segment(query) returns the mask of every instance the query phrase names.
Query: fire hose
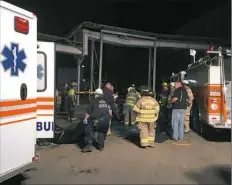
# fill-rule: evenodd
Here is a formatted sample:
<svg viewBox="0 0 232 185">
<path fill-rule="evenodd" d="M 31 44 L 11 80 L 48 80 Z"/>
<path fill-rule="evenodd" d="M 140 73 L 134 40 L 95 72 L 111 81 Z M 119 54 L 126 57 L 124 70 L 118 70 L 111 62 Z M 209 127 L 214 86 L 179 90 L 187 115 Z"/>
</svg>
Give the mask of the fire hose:
<svg viewBox="0 0 232 185">
<path fill-rule="evenodd" d="M 190 146 L 192 143 L 190 139 L 186 138 L 183 139 L 187 142 L 185 143 L 178 143 L 178 141 L 173 142 L 172 140 L 168 140 L 164 142 L 170 144 L 177 146 Z"/>
</svg>

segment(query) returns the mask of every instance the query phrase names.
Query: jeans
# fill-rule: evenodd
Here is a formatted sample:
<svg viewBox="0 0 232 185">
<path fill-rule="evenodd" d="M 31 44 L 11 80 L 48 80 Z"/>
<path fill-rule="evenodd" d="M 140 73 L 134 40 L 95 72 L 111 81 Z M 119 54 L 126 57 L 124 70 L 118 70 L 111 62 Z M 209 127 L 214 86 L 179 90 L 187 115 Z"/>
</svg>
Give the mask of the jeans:
<svg viewBox="0 0 232 185">
<path fill-rule="evenodd" d="M 186 109 L 173 109 L 172 112 L 172 122 L 171 120 L 173 135 L 172 133 L 172 137 L 174 140 L 183 139 L 184 139 L 184 118 L 186 113 Z"/>
</svg>

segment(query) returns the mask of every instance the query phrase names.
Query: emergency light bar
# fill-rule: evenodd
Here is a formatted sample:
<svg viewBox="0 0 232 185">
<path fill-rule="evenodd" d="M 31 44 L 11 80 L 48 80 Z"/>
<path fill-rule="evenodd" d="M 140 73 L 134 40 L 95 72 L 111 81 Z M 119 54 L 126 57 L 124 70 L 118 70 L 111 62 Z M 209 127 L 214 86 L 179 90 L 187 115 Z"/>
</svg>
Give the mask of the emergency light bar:
<svg viewBox="0 0 232 185">
<path fill-rule="evenodd" d="M 20 17 L 16 16 L 14 18 L 14 23 L 15 31 L 20 33 L 27 34 L 29 33 L 29 21 Z"/>
</svg>

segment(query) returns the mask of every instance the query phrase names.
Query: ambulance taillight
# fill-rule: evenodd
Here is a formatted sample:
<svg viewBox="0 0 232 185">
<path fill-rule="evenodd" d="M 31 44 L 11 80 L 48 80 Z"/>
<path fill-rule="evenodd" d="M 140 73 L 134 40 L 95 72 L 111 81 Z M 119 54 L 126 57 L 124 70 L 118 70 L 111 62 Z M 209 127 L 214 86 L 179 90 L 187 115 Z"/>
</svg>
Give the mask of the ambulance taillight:
<svg viewBox="0 0 232 185">
<path fill-rule="evenodd" d="M 26 34 L 30 33 L 29 32 L 29 21 L 23 18 L 16 16 L 15 15 L 14 21 L 15 31 L 19 33 Z"/>
<path fill-rule="evenodd" d="M 40 159 L 40 158 L 39 154 L 36 154 L 32 159 L 32 161 L 39 161 Z"/>
</svg>

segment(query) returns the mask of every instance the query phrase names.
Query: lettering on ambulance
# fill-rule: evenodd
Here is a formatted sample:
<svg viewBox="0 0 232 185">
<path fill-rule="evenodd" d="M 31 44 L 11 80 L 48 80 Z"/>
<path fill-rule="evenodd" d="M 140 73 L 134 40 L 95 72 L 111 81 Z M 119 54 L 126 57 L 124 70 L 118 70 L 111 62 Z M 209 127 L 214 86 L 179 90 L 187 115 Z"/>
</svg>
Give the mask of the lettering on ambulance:
<svg viewBox="0 0 232 185">
<path fill-rule="evenodd" d="M 54 131 L 54 122 L 48 122 L 44 121 L 46 122 L 37 122 L 36 127 L 36 131 Z"/>
</svg>

